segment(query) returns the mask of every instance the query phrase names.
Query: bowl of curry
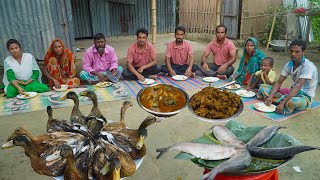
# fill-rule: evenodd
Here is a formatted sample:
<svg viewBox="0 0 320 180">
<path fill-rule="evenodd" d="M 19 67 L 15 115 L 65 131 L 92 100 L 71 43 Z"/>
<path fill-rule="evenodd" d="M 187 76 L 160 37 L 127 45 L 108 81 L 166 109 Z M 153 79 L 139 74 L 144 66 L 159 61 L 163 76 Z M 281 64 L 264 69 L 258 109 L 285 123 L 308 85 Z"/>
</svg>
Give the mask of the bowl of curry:
<svg viewBox="0 0 320 180">
<path fill-rule="evenodd" d="M 188 94 L 183 90 L 177 87 L 171 85 L 163 84 L 156 84 L 148 87 L 146 87 L 140 90 L 137 95 L 137 101 L 140 107 L 152 114 L 159 117 L 169 117 L 175 115 L 181 111 L 185 106 L 186 108 L 189 98 Z"/>
<path fill-rule="evenodd" d="M 209 122 L 218 123 L 226 122 L 238 116 L 243 110 L 243 103 L 240 97 L 234 93 L 212 87 L 209 86 L 194 94 L 190 99 L 188 104 L 188 108 L 191 113 L 199 119 L 203 121 Z"/>
</svg>

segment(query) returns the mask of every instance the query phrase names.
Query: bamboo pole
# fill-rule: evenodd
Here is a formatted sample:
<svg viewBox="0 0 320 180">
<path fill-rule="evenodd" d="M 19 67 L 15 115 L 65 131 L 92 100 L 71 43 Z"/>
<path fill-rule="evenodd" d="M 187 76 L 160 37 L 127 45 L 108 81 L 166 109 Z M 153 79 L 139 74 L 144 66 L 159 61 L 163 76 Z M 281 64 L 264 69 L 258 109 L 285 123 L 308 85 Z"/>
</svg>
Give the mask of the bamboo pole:
<svg viewBox="0 0 320 180">
<path fill-rule="evenodd" d="M 244 15 L 245 5 L 244 0 L 242 2 L 241 18 L 240 23 L 241 23 L 240 28 L 240 39 L 244 39 L 244 31 L 243 33 L 244 29 L 244 23 L 245 19 Z"/>
<path fill-rule="evenodd" d="M 156 0 L 151 0 L 151 8 L 152 24 L 152 44 L 155 45 L 156 41 L 156 32 L 157 34 L 156 27 L 157 29 L 156 24 Z"/>
<path fill-rule="evenodd" d="M 274 28 L 276 18 L 276 14 L 274 14 L 273 18 L 272 25 L 268 40 L 266 50 L 268 50 L 270 41 L 271 41 L 272 36 Z"/>
</svg>

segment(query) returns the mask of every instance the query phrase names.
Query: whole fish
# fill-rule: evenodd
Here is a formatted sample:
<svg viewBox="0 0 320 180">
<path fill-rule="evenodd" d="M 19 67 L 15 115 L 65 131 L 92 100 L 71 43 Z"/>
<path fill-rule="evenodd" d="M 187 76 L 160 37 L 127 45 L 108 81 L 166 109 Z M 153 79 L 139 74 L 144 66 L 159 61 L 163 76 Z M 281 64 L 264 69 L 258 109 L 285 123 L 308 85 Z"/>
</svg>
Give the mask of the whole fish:
<svg viewBox="0 0 320 180">
<path fill-rule="evenodd" d="M 252 160 L 252 158 L 248 150 L 244 149 L 239 149 L 230 159 L 220 164 L 213 169 L 208 173 L 204 175 L 200 178 L 201 180 L 210 179 L 210 180 L 215 178 L 215 177 L 218 173 L 227 172 L 236 172 L 241 170 L 244 169 L 249 166 Z"/>
<path fill-rule="evenodd" d="M 225 146 L 213 144 L 194 143 L 188 142 L 181 142 L 170 146 L 166 148 L 160 148 L 156 150 L 160 154 L 157 156 L 157 160 L 158 159 L 166 153 L 172 150 L 177 150 L 185 152 L 190 154 L 198 158 L 204 159 L 207 160 L 219 160 L 229 158 L 237 152 L 236 147 L 229 146 Z"/>
<path fill-rule="evenodd" d="M 320 150 L 320 149 L 319 147 L 307 146 L 300 145 L 302 146 L 280 147 L 282 148 L 270 148 L 252 147 L 247 147 L 248 152 L 249 151 L 252 156 L 263 158 L 272 159 L 279 159 L 277 160 L 284 159 L 288 159 L 293 157 L 297 154 L 307 151 L 314 150 Z"/>
<path fill-rule="evenodd" d="M 243 148 L 245 147 L 245 143 L 244 143 L 237 138 L 231 131 L 224 126 L 220 125 L 215 125 L 209 129 L 213 131 L 212 132 L 217 139 L 217 140 L 221 142 L 225 145 L 239 147 L 239 148 Z"/>
<path fill-rule="evenodd" d="M 280 128 L 285 128 L 281 126 L 267 126 L 258 133 L 248 142 L 247 141 L 247 146 L 250 147 L 257 147 L 263 145 L 265 143 L 275 135 Z"/>
</svg>

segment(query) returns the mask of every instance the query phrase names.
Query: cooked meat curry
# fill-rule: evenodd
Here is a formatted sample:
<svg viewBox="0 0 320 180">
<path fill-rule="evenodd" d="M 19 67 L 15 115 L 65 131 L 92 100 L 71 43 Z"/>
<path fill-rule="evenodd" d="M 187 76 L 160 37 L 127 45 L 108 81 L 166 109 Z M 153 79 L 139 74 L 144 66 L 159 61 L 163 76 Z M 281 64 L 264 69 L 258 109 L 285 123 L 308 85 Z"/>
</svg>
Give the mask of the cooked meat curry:
<svg viewBox="0 0 320 180">
<path fill-rule="evenodd" d="M 148 87 L 141 93 L 140 97 L 140 101 L 143 106 L 148 109 L 159 112 L 172 112 L 180 109 L 184 107 L 187 101 L 187 100 L 183 92 L 179 89 L 171 85 L 162 84 L 158 84 L 158 85 Z"/>
<path fill-rule="evenodd" d="M 212 119 L 220 119 L 227 118 L 235 114 L 239 107 L 241 101 L 239 96 L 231 92 L 228 92 L 224 90 L 222 91 L 213 87 L 206 87 L 201 91 L 197 93 L 191 98 L 190 103 L 191 106 L 194 111 L 198 116 L 207 118 Z"/>
</svg>

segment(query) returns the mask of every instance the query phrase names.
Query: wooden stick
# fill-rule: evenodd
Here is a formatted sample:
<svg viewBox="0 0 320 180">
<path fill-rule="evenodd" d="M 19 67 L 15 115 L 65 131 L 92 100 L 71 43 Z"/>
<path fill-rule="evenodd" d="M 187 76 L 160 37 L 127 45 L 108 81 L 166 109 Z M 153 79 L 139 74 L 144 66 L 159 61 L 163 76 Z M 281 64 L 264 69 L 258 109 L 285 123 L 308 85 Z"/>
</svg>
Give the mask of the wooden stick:
<svg viewBox="0 0 320 180">
<path fill-rule="evenodd" d="M 271 41 L 272 36 L 275 23 L 276 18 L 276 14 L 274 14 L 273 19 L 272 25 L 268 40 L 266 50 L 268 50 L 270 41 Z"/>
<path fill-rule="evenodd" d="M 151 0 L 151 8 L 152 24 L 152 44 L 155 45 L 156 41 L 156 32 L 157 34 L 156 27 L 156 0 Z"/>
</svg>

